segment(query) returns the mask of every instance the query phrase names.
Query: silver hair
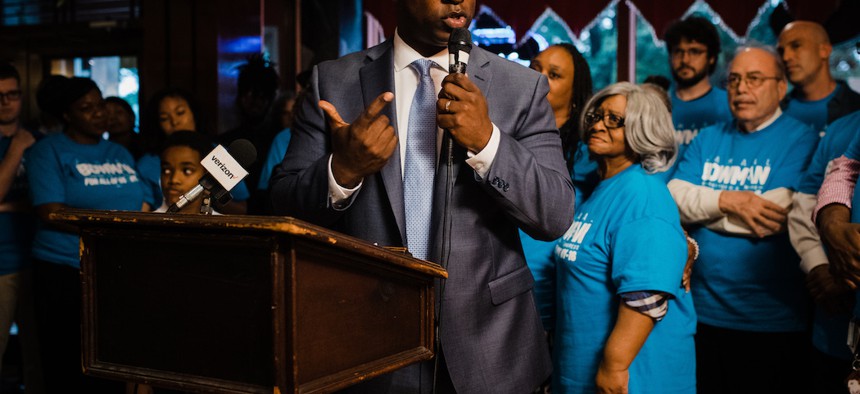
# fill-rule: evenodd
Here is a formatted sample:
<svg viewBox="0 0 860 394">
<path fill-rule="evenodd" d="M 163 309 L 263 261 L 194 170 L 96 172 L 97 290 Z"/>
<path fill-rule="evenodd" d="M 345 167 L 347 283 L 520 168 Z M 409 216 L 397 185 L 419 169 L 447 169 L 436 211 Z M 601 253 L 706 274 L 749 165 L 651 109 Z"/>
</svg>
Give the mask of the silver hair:
<svg viewBox="0 0 860 394">
<path fill-rule="evenodd" d="M 580 123 L 583 136 L 582 140 L 587 141 L 585 136 L 591 128 L 585 121 L 585 114 L 593 112 L 609 97 L 619 95 L 624 96 L 627 100 L 626 108 L 624 116 L 624 131 L 625 143 L 634 153 L 638 155 L 641 166 L 649 173 L 663 172 L 670 168 L 676 159 L 678 147 L 675 138 L 675 131 L 671 116 L 663 98 L 652 89 L 644 88 L 628 82 L 619 82 L 605 88 L 597 93 L 587 102 L 580 118 Z"/>
<path fill-rule="evenodd" d="M 778 77 L 782 80 L 786 80 L 786 70 L 782 58 L 774 47 L 769 45 L 763 44 L 756 41 L 751 41 L 736 48 L 732 59 L 728 65 L 727 70 L 731 70 L 732 64 L 737 55 L 749 49 L 758 49 L 763 51 L 772 58 L 777 73 L 776 77 Z"/>
</svg>

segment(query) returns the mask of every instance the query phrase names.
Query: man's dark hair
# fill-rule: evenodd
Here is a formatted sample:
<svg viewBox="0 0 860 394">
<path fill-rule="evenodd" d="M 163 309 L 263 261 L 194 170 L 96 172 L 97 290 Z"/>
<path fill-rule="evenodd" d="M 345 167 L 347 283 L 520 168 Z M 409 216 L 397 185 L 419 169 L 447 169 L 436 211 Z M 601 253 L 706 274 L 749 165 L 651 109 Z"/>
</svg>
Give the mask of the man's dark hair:
<svg viewBox="0 0 860 394">
<path fill-rule="evenodd" d="M 720 40 L 719 35 L 714 25 L 704 17 L 692 16 L 676 22 L 669 26 L 664 35 L 664 39 L 666 43 L 670 55 L 675 48 L 679 45 L 682 39 L 693 41 L 703 44 L 707 47 L 707 54 L 709 59 L 715 59 L 714 63 L 709 66 L 708 73 L 710 75 L 714 72 L 720 52 Z"/>
<path fill-rule="evenodd" d="M 111 103 L 119 105 L 125 112 L 129 114 L 132 120 L 133 124 L 136 116 L 130 104 L 125 100 L 119 97 L 113 96 L 104 98 L 105 103 Z"/>
<path fill-rule="evenodd" d="M 14 78 L 20 87 L 21 80 L 20 82 L 20 75 L 15 67 L 8 63 L 2 62 L 0 65 L 0 79 L 7 79 Z"/>
<path fill-rule="evenodd" d="M 666 91 L 668 91 L 671 85 L 671 81 L 664 76 L 660 75 L 648 75 L 642 83 L 650 83 L 655 85 L 661 88 Z"/>
<path fill-rule="evenodd" d="M 255 95 L 266 98 L 270 100 L 274 99 L 279 83 L 279 77 L 271 62 L 265 60 L 261 54 L 256 54 L 249 57 L 247 63 L 238 67 L 239 71 L 237 85 L 239 97 L 251 92 Z"/>
</svg>

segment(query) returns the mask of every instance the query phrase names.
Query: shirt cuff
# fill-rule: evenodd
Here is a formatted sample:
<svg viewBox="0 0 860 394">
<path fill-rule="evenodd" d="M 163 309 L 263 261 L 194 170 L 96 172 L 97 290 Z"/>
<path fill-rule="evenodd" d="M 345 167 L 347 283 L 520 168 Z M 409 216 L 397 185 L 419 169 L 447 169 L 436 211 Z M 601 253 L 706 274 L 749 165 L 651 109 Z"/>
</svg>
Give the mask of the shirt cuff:
<svg viewBox="0 0 860 394">
<path fill-rule="evenodd" d="M 807 251 L 801 256 L 801 260 L 800 267 L 804 274 L 808 274 L 811 270 L 818 266 L 830 263 L 823 248 L 822 247 L 818 247 Z"/>
<path fill-rule="evenodd" d="M 361 187 L 363 183 L 363 179 L 356 187 L 350 189 L 344 188 L 337 183 L 334 177 L 331 165 L 332 157 L 330 154 L 328 162 L 328 176 L 329 196 L 329 200 L 332 207 L 337 210 L 342 210 L 347 208 L 351 202 L 351 198 Z"/>
<path fill-rule="evenodd" d="M 717 190 L 705 188 L 700 195 L 701 199 L 701 206 L 703 210 L 707 213 L 708 217 L 719 217 L 727 215 L 719 208 L 719 200 L 722 190 Z"/>
<path fill-rule="evenodd" d="M 499 148 L 500 142 L 500 131 L 495 124 L 492 124 L 493 130 L 490 139 L 484 149 L 476 154 L 469 151 L 467 151 L 467 159 L 464 161 L 473 168 L 476 173 L 481 179 L 485 178 L 491 167 Z"/>
</svg>

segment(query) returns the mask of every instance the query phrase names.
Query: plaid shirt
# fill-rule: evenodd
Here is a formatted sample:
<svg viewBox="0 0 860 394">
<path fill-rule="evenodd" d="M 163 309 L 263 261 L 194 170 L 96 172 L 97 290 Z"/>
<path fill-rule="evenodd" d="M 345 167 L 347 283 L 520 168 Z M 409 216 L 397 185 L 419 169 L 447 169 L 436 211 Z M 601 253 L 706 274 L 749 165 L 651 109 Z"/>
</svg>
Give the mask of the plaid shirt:
<svg viewBox="0 0 860 394">
<path fill-rule="evenodd" d="M 824 207 L 831 204 L 839 204 L 851 208 L 851 202 L 853 197 L 854 189 L 860 170 L 860 161 L 850 159 L 843 155 L 832 162 L 824 180 L 818 192 L 817 203 L 812 215 L 813 223 L 816 223 L 818 213 Z"/>
</svg>

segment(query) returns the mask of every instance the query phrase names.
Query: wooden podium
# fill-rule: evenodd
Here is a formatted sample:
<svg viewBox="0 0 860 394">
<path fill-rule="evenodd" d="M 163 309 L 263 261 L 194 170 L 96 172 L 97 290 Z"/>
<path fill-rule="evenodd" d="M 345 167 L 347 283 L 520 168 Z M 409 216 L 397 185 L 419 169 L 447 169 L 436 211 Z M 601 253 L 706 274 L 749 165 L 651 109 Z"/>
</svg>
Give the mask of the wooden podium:
<svg viewBox="0 0 860 394">
<path fill-rule="evenodd" d="M 230 393 L 328 393 L 433 356 L 434 279 L 448 276 L 440 266 L 368 244 L 363 241 L 288 217 L 170 215 L 166 214 L 65 210 L 53 217 L 80 227 L 81 235 L 83 370 L 90 375 L 188 391 Z"/>
</svg>

